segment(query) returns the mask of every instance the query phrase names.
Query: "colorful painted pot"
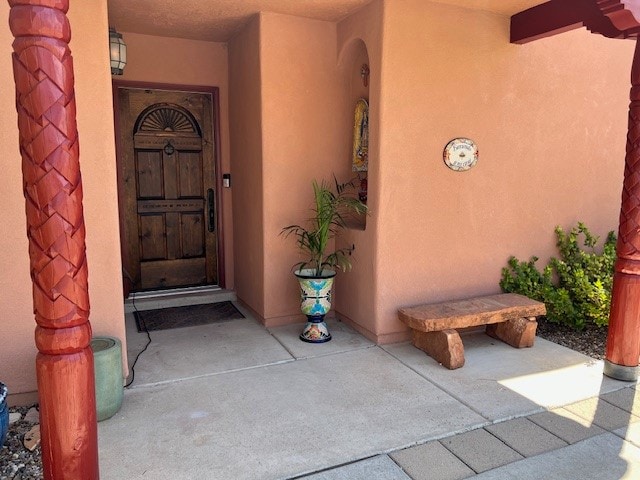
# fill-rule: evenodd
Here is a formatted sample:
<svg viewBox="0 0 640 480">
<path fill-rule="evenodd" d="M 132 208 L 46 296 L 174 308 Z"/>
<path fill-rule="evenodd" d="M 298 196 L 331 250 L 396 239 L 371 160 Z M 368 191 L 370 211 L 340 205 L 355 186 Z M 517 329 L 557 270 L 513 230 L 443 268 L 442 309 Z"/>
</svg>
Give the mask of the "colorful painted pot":
<svg viewBox="0 0 640 480">
<path fill-rule="evenodd" d="M 315 276 L 313 269 L 305 269 L 294 272 L 299 281 L 301 293 L 301 307 L 302 313 L 306 315 L 308 320 L 303 331 L 300 336 L 301 340 L 311 343 L 323 343 L 331 340 L 331 334 L 330 334 L 324 318 L 331 308 L 331 293 L 333 282 L 336 272 L 332 270 L 323 270 L 323 276 L 319 277 Z"/>
<path fill-rule="evenodd" d="M 7 401 L 8 390 L 4 383 L 0 383 L 0 449 L 5 441 L 9 426 L 9 414 Z"/>
</svg>

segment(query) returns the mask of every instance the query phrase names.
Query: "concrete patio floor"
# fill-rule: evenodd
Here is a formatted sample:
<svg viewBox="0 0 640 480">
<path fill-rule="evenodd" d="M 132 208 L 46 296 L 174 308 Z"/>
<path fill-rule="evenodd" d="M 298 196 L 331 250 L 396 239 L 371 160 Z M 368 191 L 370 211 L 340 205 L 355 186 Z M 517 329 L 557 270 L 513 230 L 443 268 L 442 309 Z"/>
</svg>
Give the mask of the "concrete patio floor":
<svg viewBox="0 0 640 480">
<path fill-rule="evenodd" d="M 134 384 L 126 390 L 121 411 L 99 425 L 100 470 L 102 480 L 141 479 L 381 479 L 422 479 L 592 478 L 602 480 L 640 477 L 640 412 L 640 399 L 636 402 L 635 385 L 603 377 L 601 362 L 539 338 L 533 348 L 518 350 L 480 333 L 465 334 L 466 366 L 451 372 L 408 344 L 376 346 L 340 322 L 331 321 L 333 341 L 315 346 L 297 340 L 301 325 L 266 329 L 239 307 L 247 318 L 198 327 L 151 332 L 152 343 L 136 363 Z M 126 314 L 130 362 L 146 344 L 146 335 L 136 331 L 132 314 Z"/>
</svg>

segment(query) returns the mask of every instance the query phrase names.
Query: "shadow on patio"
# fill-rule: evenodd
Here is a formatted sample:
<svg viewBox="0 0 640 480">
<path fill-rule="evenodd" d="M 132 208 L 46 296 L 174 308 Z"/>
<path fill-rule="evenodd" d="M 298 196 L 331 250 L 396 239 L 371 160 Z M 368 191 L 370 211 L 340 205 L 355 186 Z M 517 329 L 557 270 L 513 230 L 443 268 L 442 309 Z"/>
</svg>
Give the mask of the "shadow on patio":
<svg viewBox="0 0 640 480">
<path fill-rule="evenodd" d="M 245 319 L 210 325 L 151 332 L 152 343 L 137 361 L 135 383 L 127 389 L 121 411 L 99 425 L 101 479 L 268 479 L 295 478 L 317 472 L 313 479 L 360 479 L 513 478 L 631 478 L 640 471 L 640 431 L 635 386 L 603 377 L 601 362 L 539 338 L 534 348 L 517 350 L 480 333 L 467 334 L 465 339 L 466 367 L 452 371 L 447 370 L 408 343 L 378 347 L 335 320 L 332 326 L 333 342 L 314 346 L 298 341 L 299 325 L 265 329 L 244 310 Z M 129 356 L 132 360 L 146 342 L 146 335 L 136 331 L 132 314 L 127 315 Z"/>
</svg>

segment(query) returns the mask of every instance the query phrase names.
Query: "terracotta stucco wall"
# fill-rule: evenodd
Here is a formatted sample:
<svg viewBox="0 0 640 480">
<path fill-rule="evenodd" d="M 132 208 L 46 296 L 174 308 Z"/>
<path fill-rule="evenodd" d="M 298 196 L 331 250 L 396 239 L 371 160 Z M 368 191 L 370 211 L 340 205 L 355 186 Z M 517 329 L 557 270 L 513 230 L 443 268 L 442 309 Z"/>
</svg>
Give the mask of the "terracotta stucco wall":
<svg viewBox="0 0 640 480">
<path fill-rule="evenodd" d="M 508 44 L 509 19 L 497 15 L 416 0 L 395 0 L 385 4 L 380 110 L 380 160 L 377 247 L 378 263 L 374 330 L 378 335 L 404 331 L 395 315 L 399 306 L 497 292 L 501 268 L 512 253 L 523 259 L 535 254 L 543 259 L 555 252 L 554 226 L 570 227 L 580 219 L 599 235 L 617 227 L 623 169 L 632 42 L 610 40 L 578 30 L 523 46 Z M 452 137 L 468 136 L 478 143 L 481 157 L 476 167 L 464 174 L 449 170 L 442 162 L 442 148 Z M 464 25 L 463 33 L 450 25 Z"/>
<path fill-rule="evenodd" d="M 84 190 L 84 204 L 91 312 L 90 318 L 95 335 L 112 335 L 124 339 L 124 325 L 118 229 L 116 178 L 112 108 L 107 35 L 108 26 L 106 0 L 86 0 L 80 8 L 72 3 L 69 13 L 73 37 L 70 45 L 74 57 L 78 128 L 80 141 L 80 159 Z M 22 184 L 13 80 L 10 58 L 12 37 L 7 25 L 9 8 L 5 2 L 0 2 L 0 17 L 6 19 L 0 31 L 0 83 L 3 87 L 0 99 L 0 139 L 3 150 L 3 180 L 0 184 L 0 191 L 5 205 L 0 211 L 3 233 L 0 237 L 0 312 L 0 380 L 8 384 L 13 402 L 19 402 L 29 397 L 28 393 L 36 390 L 35 371 L 34 320 L 32 310 L 32 301 Z"/>
<path fill-rule="evenodd" d="M 265 275 L 265 299 L 264 316 L 268 324 L 272 325 L 300 319 L 298 285 L 290 267 L 299 260 L 293 237 L 285 240 L 278 234 L 285 225 L 304 222 L 309 216 L 313 197 L 312 179 L 333 181 L 333 177 L 348 160 L 344 147 L 349 135 L 341 126 L 340 116 L 343 99 L 343 88 L 337 65 L 336 25 L 332 23 L 277 14 L 261 14 L 261 55 L 264 198 L 264 221 Z"/>
<path fill-rule="evenodd" d="M 219 88 L 220 100 L 219 110 L 220 118 L 221 174 L 230 172 L 229 116 L 228 59 L 227 44 L 138 34 L 127 32 L 121 32 L 127 45 L 127 65 L 122 76 L 113 76 L 114 79 L 120 80 L 191 86 L 211 86 Z M 233 242 L 232 196 L 230 188 L 222 190 L 222 208 L 225 274 L 225 288 L 234 289 Z"/>
<path fill-rule="evenodd" d="M 340 318 L 347 321 L 366 335 L 375 340 L 373 321 L 375 317 L 374 306 L 376 287 L 379 281 L 377 263 L 377 232 L 379 228 L 380 196 L 379 182 L 380 168 L 380 156 L 379 149 L 381 125 L 380 105 L 381 74 L 383 55 L 383 23 L 384 3 L 380 0 L 375 1 L 338 24 L 338 40 L 339 62 L 343 83 L 344 98 L 341 108 L 342 128 L 346 135 L 344 142 L 346 147 L 345 158 L 342 168 L 349 169 L 352 155 L 353 127 L 355 102 L 362 92 L 361 80 L 359 73 L 364 53 L 368 59 L 370 71 L 368 92 L 369 102 L 369 142 L 368 205 L 370 213 L 366 221 L 366 231 L 348 230 L 340 241 L 345 245 L 355 245 L 352 271 L 342 276 L 336 284 L 336 298 L 335 307 Z"/>
<path fill-rule="evenodd" d="M 2 88 L 0 99 L 0 144 L 4 153 L 2 159 L 3 180 L 0 184 L 0 194 L 3 199 L 3 208 L 0 208 L 0 221 L 3 227 L 0 237 L 0 325 L 0 380 L 8 385 L 10 393 L 27 392 L 36 390 L 34 329 L 35 323 L 32 308 L 31 282 L 29 272 L 28 242 L 26 236 L 25 202 L 22 191 L 21 161 L 18 146 L 17 116 L 15 108 L 15 99 L 11 57 L 13 38 L 7 24 L 9 8 L 6 2 L 0 2 L 0 18 L 4 19 L 0 32 L 0 73 Z"/>
<path fill-rule="evenodd" d="M 229 95 L 230 113 L 229 117 L 233 181 L 233 210 L 235 270 L 235 284 L 237 297 L 260 316 L 264 311 L 264 286 L 263 203 L 262 112 L 260 57 L 260 20 L 256 16 L 246 27 L 229 42 L 229 79 L 230 91 Z"/>
</svg>

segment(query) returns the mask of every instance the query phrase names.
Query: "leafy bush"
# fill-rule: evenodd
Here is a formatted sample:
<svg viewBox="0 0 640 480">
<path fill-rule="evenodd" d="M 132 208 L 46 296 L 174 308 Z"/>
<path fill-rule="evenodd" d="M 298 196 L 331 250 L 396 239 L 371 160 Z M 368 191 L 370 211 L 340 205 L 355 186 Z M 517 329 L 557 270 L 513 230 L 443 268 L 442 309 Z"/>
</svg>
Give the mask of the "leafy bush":
<svg viewBox="0 0 640 480">
<path fill-rule="evenodd" d="M 532 257 L 528 262 L 520 261 L 514 257 L 509 258 L 507 267 L 503 268 L 500 285 L 504 292 L 518 293 L 545 303 L 547 310 L 547 319 L 552 322 L 566 324 L 582 330 L 588 323 L 603 326 L 608 325 L 614 269 L 616 236 L 613 231 L 608 234 L 601 253 L 596 252 L 598 238 L 591 234 L 585 225 L 581 222 L 567 234 L 558 226 L 555 231 L 560 258 L 552 258 L 541 273 L 536 267 L 537 257 Z M 583 237 L 583 249 L 579 244 L 579 236 Z"/>
</svg>

